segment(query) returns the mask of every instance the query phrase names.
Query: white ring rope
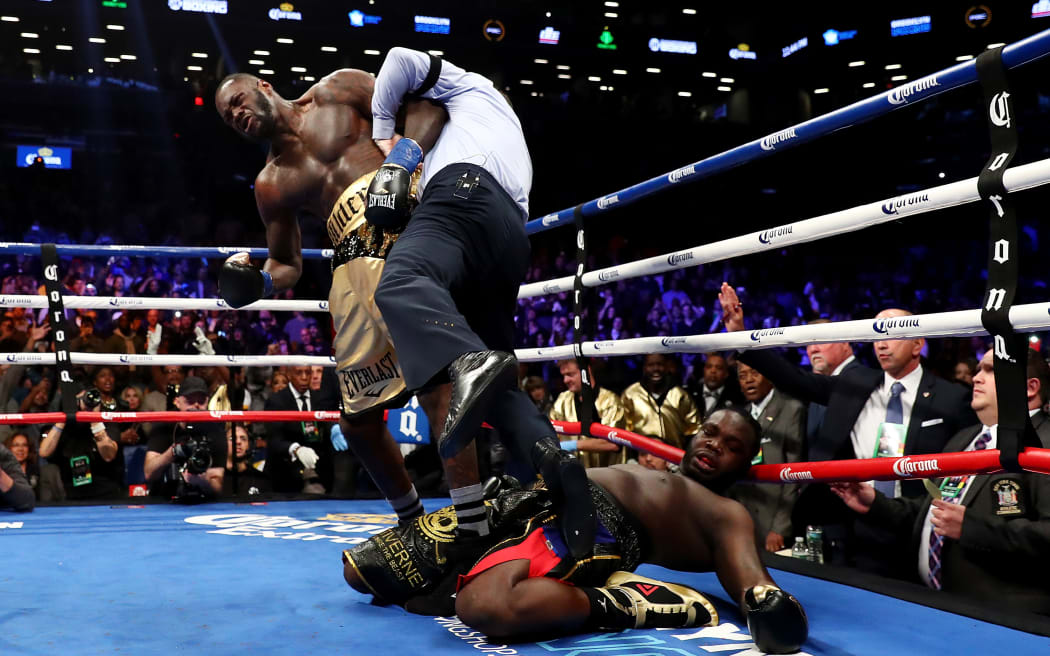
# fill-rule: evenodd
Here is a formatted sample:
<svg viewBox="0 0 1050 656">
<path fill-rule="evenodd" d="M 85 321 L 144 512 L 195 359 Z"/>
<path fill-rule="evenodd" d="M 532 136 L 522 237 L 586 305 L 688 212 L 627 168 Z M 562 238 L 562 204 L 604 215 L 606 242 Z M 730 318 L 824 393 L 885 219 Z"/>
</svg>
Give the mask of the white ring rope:
<svg viewBox="0 0 1050 656">
<path fill-rule="evenodd" d="M 879 319 L 869 319 L 691 336 L 650 337 L 582 343 L 582 355 L 598 357 L 640 355 L 652 353 L 697 353 L 734 350 L 743 350 L 833 342 L 863 342 L 924 337 L 950 337 L 988 334 L 981 323 L 981 309 Z M 73 364 L 119 365 L 256 366 L 276 366 L 315 365 L 334 367 L 337 363 L 333 357 L 270 355 L 253 356 L 215 355 L 127 355 L 72 352 L 70 356 Z M 1017 332 L 1029 332 L 1050 328 L 1050 302 L 1012 306 L 1009 319 Z M 575 357 L 575 345 L 532 349 L 516 349 L 515 354 L 521 362 L 546 361 Z M 0 360 L 9 363 L 55 364 L 55 353 L 0 353 Z"/>
<path fill-rule="evenodd" d="M 104 309 L 108 310 L 135 309 L 189 310 L 204 311 L 218 310 L 225 311 L 280 311 L 329 312 L 329 304 L 328 300 L 261 300 L 240 308 L 232 308 L 221 299 L 86 296 L 66 295 L 62 297 L 65 309 Z M 22 307 L 32 309 L 45 309 L 49 307 L 47 297 L 43 295 L 0 295 L 0 307 Z"/>
<path fill-rule="evenodd" d="M 691 336 L 649 337 L 582 343 L 582 356 L 618 356 L 681 352 L 698 353 L 734 350 L 742 350 L 834 342 L 865 342 L 907 338 L 963 336 L 988 334 L 981 323 L 981 309 L 879 319 L 869 319 Z M 1050 327 L 1050 302 L 1013 306 L 1008 317 L 1016 332 L 1030 332 Z M 575 344 L 534 349 L 520 349 L 515 352 L 521 362 L 545 361 L 576 357 Z"/>
<path fill-rule="evenodd" d="M 910 193 L 789 224 L 637 261 L 587 272 L 582 276 L 582 284 L 587 287 L 596 287 L 616 281 L 698 266 L 707 263 L 766 251 L 846 233 L 919 214 L 978 201 L 977 177 Z M 1019 191 L 1050 183 L 1050 158 L 1006 170 L 1003 183 L 1009 191 Z M 573 275 L 560 278 L 522 285 L 517 296 L 521 299 L 573 290 Z"/>
</svg>

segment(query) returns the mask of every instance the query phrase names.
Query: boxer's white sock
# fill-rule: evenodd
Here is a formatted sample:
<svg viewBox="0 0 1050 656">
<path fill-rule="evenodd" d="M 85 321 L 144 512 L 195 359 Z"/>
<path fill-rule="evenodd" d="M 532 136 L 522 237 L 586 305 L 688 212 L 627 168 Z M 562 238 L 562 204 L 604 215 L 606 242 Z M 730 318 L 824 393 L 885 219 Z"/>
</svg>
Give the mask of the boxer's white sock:
<svg viewBox="0 0 1050 656">
<path fill-rule="evenodd" d="M 387 499 L 397 514 L 401 523 L 406 523 L 423 514 L 424 510 L 420 499 L 416 489 L 413 484 L 408 493 L 393 499 Z"/>
</svg>

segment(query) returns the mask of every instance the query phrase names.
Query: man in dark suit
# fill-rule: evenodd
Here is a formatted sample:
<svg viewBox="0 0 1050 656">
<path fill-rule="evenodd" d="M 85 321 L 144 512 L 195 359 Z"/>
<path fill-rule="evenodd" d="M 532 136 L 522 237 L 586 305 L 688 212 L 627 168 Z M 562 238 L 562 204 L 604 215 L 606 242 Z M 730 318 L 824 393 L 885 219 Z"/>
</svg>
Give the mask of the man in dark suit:
<svg viewBox="0 0 1050 656">
<path fill-rule="evenodd" d="M 806 351 L 813 373 L 828 376 L 837 376 L 851 368 L 861 366 L 854 356 L 852 346 L 847 342 L 810 344 L 806 346 Z M 815 440 L 826 413 L 826 406 L 815 402 L 809 402 L 807 413 L 806 440 L 807 444 Z M 821 318 L 808 322 L 808 325 L 830 323 L 830 319 Z"/>
<path fill-rule="evenodd" d="M 728 406 L 742 404 L 744 400 L 725 357 L 718 353 L 708 353 L 704 359 L 702 381 L 698 386 L 695 382 L 688 386 L 688 390 L 693 398 L 702 418 L 706 418 L 717 410 Z"/>
<path fill-rule="evenodd" d="M 942 379 L 920 366 L 924 339 L 880 340 L 873 345 L 882 371 L 856 366 L 835 376 L 822 376 L 801 369 L 769 350 L 742 351 L 739 359 L 768 377 L 778 389 L 802 401 L 821 403 L 828 409 L 815 439 L 807 445 L 807 460 L 814 461 L 940 453 L 950 437 L 975 420 L 966 389 Z M 892 535 L 864 524 L 854 525 L 853 516 L 824 484 L 811 484 L 799 495 L 794 518 L 796 525 L 816 524 L 825 526 L 825 536 L 832 549 L 832 561 L 851 560 L 857 567 L 883 575 L 899 574 L 904 563 L 896 561 L 891 547 Z M 744 330 L 743 313 L 734 289 L 724 282 L 719 296 L 727 331 Z M 921 480 L 876 483 L 889 496 L 917 497 L 925 493 Z M 906 310 L 888 309 L 877 314 L 876 321 L 911 315 Z"/>
<path fill-rule="evenodd" d="M 303 421 L 271 423 L 267 425 L 267 458 L 266 471 L 272 475 L 274 492 L 297 493 L 322 493 L 332 490 L 334 477 L 333 450 L 330 439 L 330 423 Z M 307 366 L 295 366 L 289 370 L 289 385 L 269 399 L 265 405 L 265 410 L 330 410 L 332 404 L 323 397 L 324 386 L 319 392 L 310 390 L 311 368 Z"/>
<path fill-rule="evenodd" d="M 776 390 L 771 382 L 756 370 L 745 364 L 738 363 L 738 376 L 742 392 L 748 403 L 747 410 L 762 428 L 760 449 L 751 464 L 780 464 L 800 461 L 806 422 L 806 408 L 801 402 Z M 778 485 L 762 485 L 738 483 L 727 490 L 727 496 L 736 500 L 748 509 L 754 522 L 757 544 L 763 545 L 767 551 L 775 552 L 784 548 L 795 534 L 792 524 L 792 510 L 798 495 L 799 486 L 794 484 Z"/>
<path fill-rule="evenodd" d="M 936 481 L 940 498 L 926 497 L 889 499 L 866 483 L 835 483 L 832 489 L 867 522 L 894 529 L 903 536 L 910 536 L 911 572 L 928 586 L 948 592 L 1050 615 L 1050 577 L 1045 566 L 1050 547 L 1050 475 L 1000 472 L 996 474 L 952 477 Z M 995 448 L 997 440 L 997 397 L 991 350 L 981 361 L 972 394 L 972 404 L 981 423 L 962 430 L 949 441 L 945 453 Z M 1028 405 L 1042 448 L 1050 448 L 1050 419 L 1041 409 L 1050 393 L 1050 366 L 1034 351 L 1028 351 Z"/>
</svg>

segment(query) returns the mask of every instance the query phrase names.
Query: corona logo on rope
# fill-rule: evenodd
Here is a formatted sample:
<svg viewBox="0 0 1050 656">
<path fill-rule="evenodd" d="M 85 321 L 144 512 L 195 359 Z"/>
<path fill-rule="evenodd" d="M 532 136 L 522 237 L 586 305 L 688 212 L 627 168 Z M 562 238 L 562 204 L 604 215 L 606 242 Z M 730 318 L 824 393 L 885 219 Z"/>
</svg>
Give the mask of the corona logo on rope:
<svg viewBox="0 0 1050 656">
<path fill-rule="evenodd" d="M 334 249 L 322 249 L 321 254 L 323 258 L 329 258 L 329 259 L 334 257 Z"/>
<path fill-rule="evenodd" d="M 767 151 L 775 150 L 776 145 L 797 137 L 796 129 L 793 127 L 767 136 L 761 139 L 760 144 L 761 149 Z"/>
<path fill-rule="evenodd" d="M 691 175 L 695 174 L 695 164 L 675 170 L 668 175 L 668 180 L 672 185 Z"/>
<path fill-rule="evenodd" d="M 57 265 L 50 265 L 45 268 L 45 278 L 49 280 L 56 281 L 58 280 Z"/>
<path fill-rule="evenodd" d="M 917 472 L 931 473 L 940 471 L 937 460 L 926 460 L 914 461 L 909 457 L 905 457 L 900 459 L 893 464 L 893 472 L 899 476 L 906 477 Z"/>
<path fill-rule="evenodd" d="M 560 291 L 560 286 L 555 283 L 548 283 L 543 286 L 542 290 L 546 294 L 556 293 Z"/>
<path fill-rule="evenodd" d="M 618 269 L 610 269 L 605 271 L 600 272 L 598 276 L 599 280 L 605 282 L 610 281 L 619 277 L 620 275 Z"/>
<path fill-rule="evenodd" d="M 597 207 L 604 210 L 613 205 L 618 203 L 619 199 L 617 193 L 609 196 L 605 196 L 601 198 L 597 201 Z"/>
<path fill-rule="evenodd" d="M 329 302 L 327 301 L 320 301 L 318 304 L 319 309 L 323 311 L 329 311 Z"/>
<path fill-rule="evenodd" d="M 686 344 L 686 337 L 666 337 L 661 340 L 662 347 L 669 348 L 674 345 L 682 344 Z"/>
<path fill-rule="evenodd" d="M 553 224 L 557 222 L 558 218 L 558 214 L 550 214 L 543 217 L 542 216 L 541 223 L 543 226 L 548 227 Z"/>
<path fill-rule="evenodd" d="M 139 414 L 135 412 L 112 412 L 104 411 L 100 413 L 102 421 L 114 421 L 121 418 L 136 418 Z"/>
<path fill-rule="evenodd" d="M 789 466 L 781 471 L 779 476 L 781 481 L 813 480 L 813 474 L 809 471 L 805 471 L 793 472 Z"/>
<path fill-rule="evenodd" d="M 881 207 L 883 213 L 887 215 L 897 215 L 900 210 L 909 207 L 918 205 L 929 201 L 929 194 L 925 192 L 920 192 L 907 196 L 899 197 L 886 202 Z"/>
<path fill-rule="evenodd" d="M 219 419 L 227 417 L 236 417 L 244 415 L 244 411 L 220 411 L 212 410 L 208 412 L 211 417 Z"/>
<path fill-rule="evenodd" d="M 893 329 L 916 328 L 920 328 L 920 319 L 913 317 L 902 317 L 898 318 L 884 318 L 876 319 L 873 324 L 873 330 L 877 333 L 889 335 Z"/>
<path fill-rule="evenodd" d="M 668 265 L 675 266 L 683 262 L 693 260 L 694 258 L 694 254 L 691 250 L 686 252 L 670 254 L 667 258 Z"/>
<path fill-rule="evenodd" d="M 941 85 L 936 75 L 912 82 L 896 88 L 889 92 L 887 99 L 891 105 L 898 105 L 907 103 L 912 95 Z"/>
<path fill-rule="evenodd" d="M 615 345 L 615 341 L 609 340 L 604 341 L 596 342 L 592 345 L 595 351 L 606 350 L 611 349 Z"/>
<path fill-rule="evenodd" d="M 779 238 L 789 235 L 793 233 L 793 225 L 789 225 L 760 232 L 758 238 L 760 243 L 768 245 L 772 243 Z"/>
<path fill-rule="evenodd" d="M 771 329 L 764 329 L 752 331 L 750 335 L 751 341 L 757 342 L 761 342 L 764 337 L 781 335 L 785 334 L 785 328 L 773 328 Z"/>
</svg>

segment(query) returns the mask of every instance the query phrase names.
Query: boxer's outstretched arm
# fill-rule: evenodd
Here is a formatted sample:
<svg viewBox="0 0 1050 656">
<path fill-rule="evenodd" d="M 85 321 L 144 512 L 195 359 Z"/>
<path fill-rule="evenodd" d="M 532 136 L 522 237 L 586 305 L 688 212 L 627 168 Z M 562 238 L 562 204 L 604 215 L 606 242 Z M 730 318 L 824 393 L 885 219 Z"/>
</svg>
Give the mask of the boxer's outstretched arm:
<svg viewBox="0 0 1050 656">
<path fill-rule="evenodd" d="M 713 555 L 715 571 L 724 588 L 731 598 L 743 607 L 744 592 L 755 585 L 776 585 L 760 559 L 755 537 L 753 522 L 747 510 L 738 503 L 725 498 L 723 507 L 719 509 L 720 521 L 715 522 L 705 521 L 703 525 L 707 534 L 706 538 Z"/>
<path fill-rule="evenodd" d="M 294 210 L 282 204 L 277 200 L 281 197 L 275 183 L 257 179 L 255 191 L 258 208 L 265 227 L 269 256 L 262 268 L 271 275 L 275 291 L 291 288 L 296 284 L 302 272 L 302 243 L 300 229 Z"/>
</svg>

